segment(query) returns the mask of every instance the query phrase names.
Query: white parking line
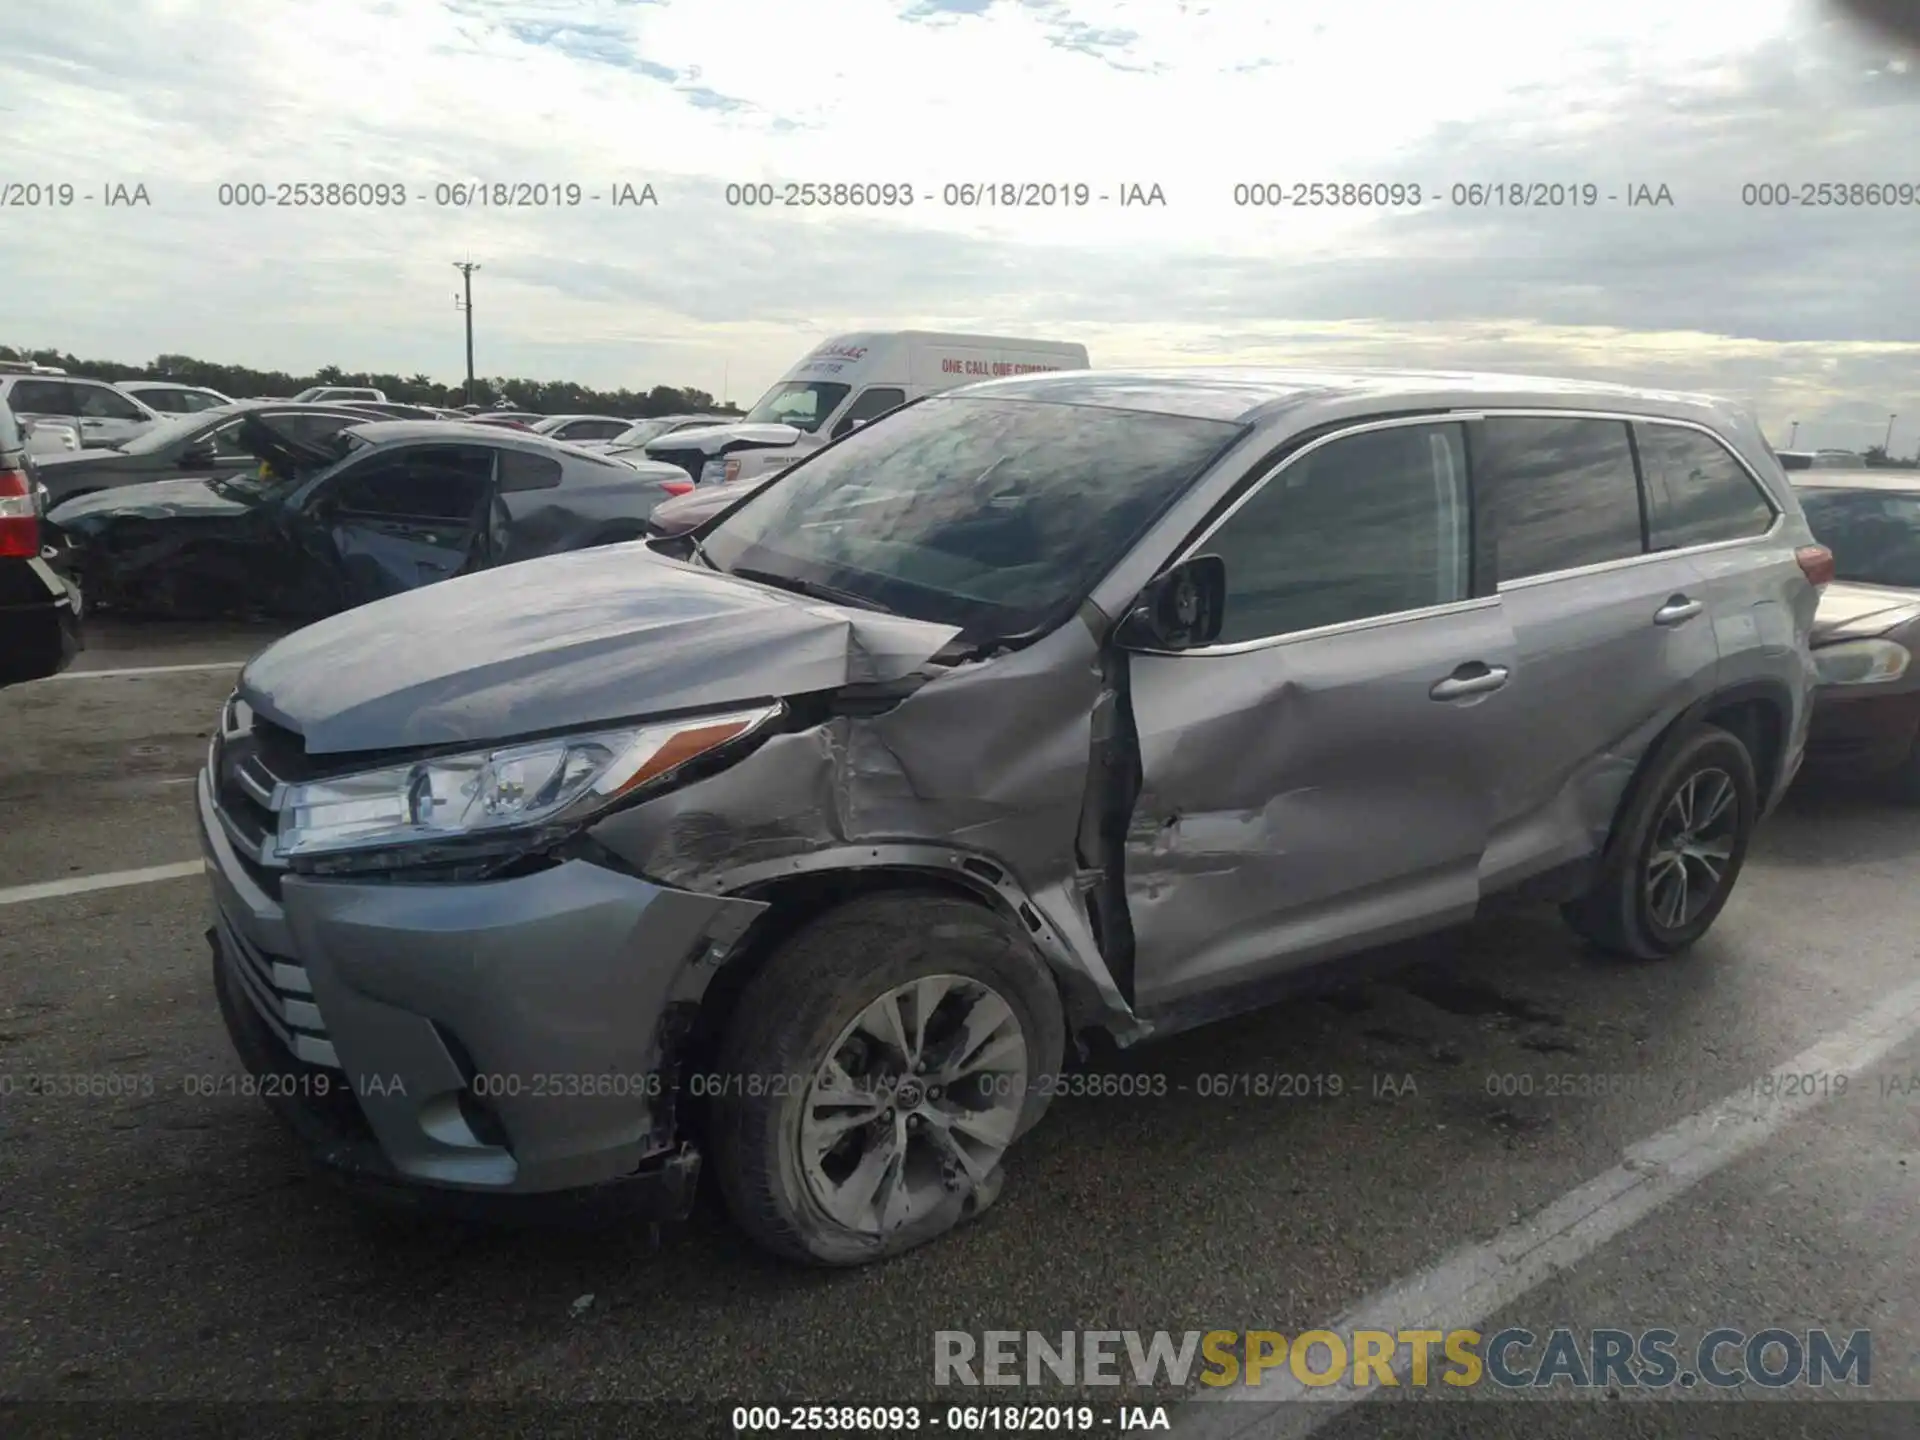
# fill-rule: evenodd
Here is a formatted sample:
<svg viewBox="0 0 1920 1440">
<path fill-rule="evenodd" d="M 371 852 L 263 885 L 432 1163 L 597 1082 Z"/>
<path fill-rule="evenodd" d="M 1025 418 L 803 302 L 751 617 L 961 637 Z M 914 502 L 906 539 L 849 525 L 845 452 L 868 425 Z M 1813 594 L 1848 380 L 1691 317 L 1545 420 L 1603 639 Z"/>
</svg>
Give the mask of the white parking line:
<svg viewBox="0 0 1920 1440">
<path fill-rule="evenodd" d="M 0 889 L 0 906 L 188 877 L 203 873 L 205 861 L 196 860 L 123 871 L 94 874 Z"/>
<path fill-rule="evenodd" d="M 246 664 L 245 658 L 228 661 L 201 662 L 175 665 L 101 669 L 70 669 L 45 679 L 49 681 L 129 677 L 164 674 L 237 670 Z"/>
<path fill-rule="evenodd" d="M 1430 1268 L 1386 1288 L 1322 1327 L 1344 1337 L 1356 1330 L 1472 1330 L 1558 1272 L 1568 1269 L 1707 1177 L 1758 1147 L 1822 1101 L 1824 1095 L 1765 1096 L 1756 1088 L 1708 1107 L 1628 1149 L 1622 1162 L 1483 1244 L 1464 1247 Z M 1240 1385 L 1182 1406 L 1178 1434 L 1210 1440 L 1268 1440 L 1307 1435 L 1377 1390 L 1355 1390 L 1349 1371 L 1341 1383 L 1309 1388 L 1288 1371 L 1265 1376 L 1258 1387 Z M 1893 993 L 1850 1024 L 1776 1067 L 1771 1074 L 1859 1074 L 1920 1030 L 1920 982 Z M 1254 1410 L 1220 1401 L 1309 1402 Z M 1405 1357 L 1396 1356 L 1395 1376 L 1406 1384 Z"/>
</svg>

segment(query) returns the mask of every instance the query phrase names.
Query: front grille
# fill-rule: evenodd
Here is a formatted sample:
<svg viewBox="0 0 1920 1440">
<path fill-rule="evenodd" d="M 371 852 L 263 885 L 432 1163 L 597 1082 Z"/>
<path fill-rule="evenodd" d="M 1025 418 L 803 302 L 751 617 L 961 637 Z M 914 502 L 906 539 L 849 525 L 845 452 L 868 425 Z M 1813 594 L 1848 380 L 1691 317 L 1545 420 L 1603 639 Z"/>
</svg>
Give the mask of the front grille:
<svg viewBox="0 0 1920 1440">
<path fill-rule="evenodd" d="M 225 705 L 208 755 L 215 811 L 231 846 L 251 879 L 277 900 L 286 866 L 275 849 L 279 812 L 288 789 L 275 768 L 298 737 L 255 716 L 251 708 L 235 694 Z M 238 988 L 291 1055 L 305 1063 L 336 1069 L 340 1066 L 303 966 L 294 960 L 260 951 L 222 914 L 218 917 L 225 953 Z"/>
<path fill-rule="evenodd" d="M 292 960 L 263 952 L 249 942 L 223 914 L 217 916 L 226 962 L 241 993 L 289 1053 L 297 1059 L 311 1065 L 339 1070 L 340 1064 L 303 966 Z"/>
</svg>

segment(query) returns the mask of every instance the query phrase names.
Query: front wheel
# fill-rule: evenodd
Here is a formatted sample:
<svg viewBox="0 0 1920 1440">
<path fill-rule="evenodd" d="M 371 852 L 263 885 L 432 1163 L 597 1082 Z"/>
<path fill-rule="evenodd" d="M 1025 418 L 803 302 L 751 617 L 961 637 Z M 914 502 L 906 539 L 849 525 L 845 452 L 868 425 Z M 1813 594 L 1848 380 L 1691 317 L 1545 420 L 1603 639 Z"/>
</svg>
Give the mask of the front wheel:
<svg viewBox="0 0 1920 1440">
<path fill-rule="evenodd" d="M 1745 858 L 1759 810 L 1753 759 L 1739 738 L 1715 726 L 1702 726 L 1654 762 L 1655 767 L 1618 823 L 1593 891 L 1563 907 L 1563 915 L 1575 931 L 1603 950 L 1639 959 L 1658 959 L 1677 954 L 1701 938 L 1726 904 Z"/>
<path fill-rule="evenodd" d="M 831 911 L 785 942 L 745 989 L 721 1044 L 709 1139 L 720 1190 L 737 1224 L 761 1246 L 791 1261 L 847 1267 L 894 1255 L 936 1238 L 986 1208 L 999 1193 L 1004 1155 L 1040 1116 L 1063 1046 L 1063 1020 L 1052 980 L 1021 934 L 995 912 L 961 899 L 936 895 L 885 895 L 856 900 Z"/>
</svg>

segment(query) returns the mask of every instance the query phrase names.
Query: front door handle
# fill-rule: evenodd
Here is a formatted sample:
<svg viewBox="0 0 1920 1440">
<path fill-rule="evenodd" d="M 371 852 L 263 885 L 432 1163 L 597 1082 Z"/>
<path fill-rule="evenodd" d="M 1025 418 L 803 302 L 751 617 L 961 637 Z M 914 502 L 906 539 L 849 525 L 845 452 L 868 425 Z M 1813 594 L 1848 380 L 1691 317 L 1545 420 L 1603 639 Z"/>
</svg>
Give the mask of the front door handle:
<svg viewBox="0 0 1920 1440">
<path fill-rule="evenodd" d="M 1508 682 L 1509 670 L 1502 666 L 1486 666 L 1478 661 L 1460 667 L 1450 676 L 1436 683 L 1429 691 L 1431 698 L 1440 701 L 1451 701 L 1488 693 L 1503 687 Z"/>
<path fill-rule="evenodd" d="M 1700 614 L 1704 608 L 1703 604 L 1682 594 L 1674 594 L 1654 615 L 1653 620 L 1656 625 L 1669 626 L 1680 624 Z"/>
</svg>

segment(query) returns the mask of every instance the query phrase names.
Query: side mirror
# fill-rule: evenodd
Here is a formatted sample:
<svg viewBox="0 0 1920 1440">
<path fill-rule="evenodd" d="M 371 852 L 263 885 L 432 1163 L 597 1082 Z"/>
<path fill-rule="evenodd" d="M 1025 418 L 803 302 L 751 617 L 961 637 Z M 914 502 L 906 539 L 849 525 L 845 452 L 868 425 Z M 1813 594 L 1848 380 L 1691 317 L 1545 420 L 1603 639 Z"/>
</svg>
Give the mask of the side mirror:
<svg viewBox="0 0 1920 1440">
<path fill-rule="evenodd" d="M 1128 650 L 1178 651 L 1213 644 L 1221 631 L 1224 618 L 1227 573 L 1224 560 L 1215 554 L 1193 557 L 1152 581 L 1116 630 L 1116 643 Z"/>
</svg>

